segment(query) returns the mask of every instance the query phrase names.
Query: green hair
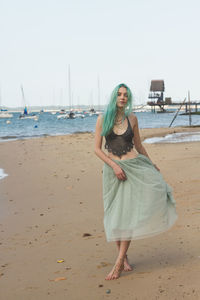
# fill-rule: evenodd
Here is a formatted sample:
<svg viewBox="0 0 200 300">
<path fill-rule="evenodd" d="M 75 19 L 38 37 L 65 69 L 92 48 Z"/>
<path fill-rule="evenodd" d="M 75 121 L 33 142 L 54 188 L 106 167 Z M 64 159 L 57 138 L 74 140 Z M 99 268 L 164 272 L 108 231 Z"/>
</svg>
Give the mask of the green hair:
<svg viewBox="0 0 200 300">
<path fill-rule="evenodd" d="M 103 115 L 103 120 L 101 136 L 107 136 L 110 132 L 114 126 L 115 119 L 117 112 L 117 106 L 116 104 L 118 95 L 118 91 L 121 87 L 125 87 L 127 89 L 128 99 L 128 100 L 125 107 L 125 116 L 128 116 L 132 111 L 132 100 L 133 98 L 132 93 L 130 89 L 126 84 L 123 83 L 116 86 L 111 95 L 110 100 L 105 111 Z"/>
</svg>

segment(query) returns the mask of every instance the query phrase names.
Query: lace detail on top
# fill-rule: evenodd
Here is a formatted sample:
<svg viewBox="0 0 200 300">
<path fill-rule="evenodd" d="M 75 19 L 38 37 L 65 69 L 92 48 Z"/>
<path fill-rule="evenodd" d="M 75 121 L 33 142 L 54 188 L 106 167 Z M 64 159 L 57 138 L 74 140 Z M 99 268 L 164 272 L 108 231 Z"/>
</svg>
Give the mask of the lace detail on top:
<svg viewBox="0 0 200 300">
<path fill-rule="evenodd" d="M 128 117 L 127 116 L 128 125 L 127 130 L 122 134 L 121 135 L 115 134 L 113 130 L 112 130 L 110 134 L 109 134 L 104 138 L 106 139 L 105 148 L 109 151 L 107 152 L 111 152 L 119 157 L 120 157 L 123 155 L 124 155 L 132 149 L 134 145 L 133 142 L 133 135 L 134 137 L 133 131 L 130 124 Z"/>
</svg>

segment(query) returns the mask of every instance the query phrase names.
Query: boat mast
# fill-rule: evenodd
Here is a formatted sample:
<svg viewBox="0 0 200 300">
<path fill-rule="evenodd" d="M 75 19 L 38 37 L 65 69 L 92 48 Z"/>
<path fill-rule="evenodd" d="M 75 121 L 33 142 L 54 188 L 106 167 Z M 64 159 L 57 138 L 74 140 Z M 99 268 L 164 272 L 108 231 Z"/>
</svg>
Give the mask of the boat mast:
<svg viewBox="0 0 200 300">
<path fill-rule="evenodd" d="M 69 104 L 69 108 L 71 111 L 71 78 L 70 69 L 70 65 L 68 65 L 68 90 Z"/>
<path fill-rule="evenodd" d="M 188 96 L 189 110 L 189 126 L 191 126 L 191 111 L 190 98 L 190 91 L 188 91 Z"/>
<path fill-rule="evenodd" d="M 93 90 L 91 90 L 90 95 L 90 104 L 91 108 L 94 108 L 93 99 Z"/>
<path fill-rule="evenodd" d="M 0 112 L 2 108 L 2 98 L 1 89 L 1 85 L 0 88 Z"/>
<path fill-rule="evenodd" d="M 63 106 L 64 105 L 63 100 L 63 89 L 61 87 L 60 92 L 60 105 Z"/>
<path fill-rule="evenodd" d="M 22 105 L 25 106 L 26 106 L 25 96 L 24 93 L 23 86 L 21 85 L 22 99 Z"/>
<path fill-rule="evenodd" d="M 98 110 L 100 110 L 100 84 L 99 75 L 97 80 L 98 82 L 97 81 L 98 87 Z"/>
</svg>

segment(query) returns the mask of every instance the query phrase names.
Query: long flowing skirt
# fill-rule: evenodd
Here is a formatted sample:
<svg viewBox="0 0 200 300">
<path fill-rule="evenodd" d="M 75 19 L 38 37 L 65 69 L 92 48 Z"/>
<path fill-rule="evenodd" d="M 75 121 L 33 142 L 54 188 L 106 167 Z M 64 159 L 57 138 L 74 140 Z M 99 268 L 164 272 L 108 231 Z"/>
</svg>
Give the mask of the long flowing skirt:
<svg viewBox="0 0 200 300">
<path fill-rule="evenodd" d="M 161 173 L 157 171 L 150 160 L 146 156 L 139 154 L 136 158 L 121 160 L 114 160 L 124 171 L 126 174 L 127 180 L 123 181 L 119 180 L 114 173 L 113 169 L 105 163 L 103 167 L 103 190 L 104 212 L 104 225 L 107 242 L 115 241 L 132 240 L 144 238 L 156 235 L 169 229 L 175 222 L 177 218 L 176 207 L 176 203 L 173 197 L 171 187 L 165 182 Z"/>
</svg>

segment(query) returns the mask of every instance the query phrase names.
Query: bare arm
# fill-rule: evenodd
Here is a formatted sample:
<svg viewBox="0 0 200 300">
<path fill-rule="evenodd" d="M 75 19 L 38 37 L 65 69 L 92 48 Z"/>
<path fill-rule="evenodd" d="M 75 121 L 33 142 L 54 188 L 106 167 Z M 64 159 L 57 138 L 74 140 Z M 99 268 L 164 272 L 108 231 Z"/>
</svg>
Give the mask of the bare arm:
<svg viewBox="0 0 200 300">
<path fill-rule="evenodd" d="M 105 154 L 106 153 L 102 151 L 102 145 L 103 137 L 101 136 L 102 126 L 102 117 L 100 114 L 97 119 L 96 125 L 95 136 L 95 154 L 102 160 L 112 168 L 115 174 L 119 180 L 126 180 L 126 176 L 124 172 L 119 166 L 117 163 L 116 163 Z"/>
<path fill-rule="evenodd" d="M 136 116 L 134 115 L 132 115 L 132 118 L 134 118 L 133 123 L 134 121 L 133 133 L 134 131 L 134 141 L 135 147 L 138 153 L 142 154 L 149 158 L 150 162 L 151 160 L 146 150 L 143 145 L 142 145 L 140 136 L 139 132 L 138 121 Z M 158 167 L 152 162 L 157 170 L 160 171 Z"/>
</svg>

